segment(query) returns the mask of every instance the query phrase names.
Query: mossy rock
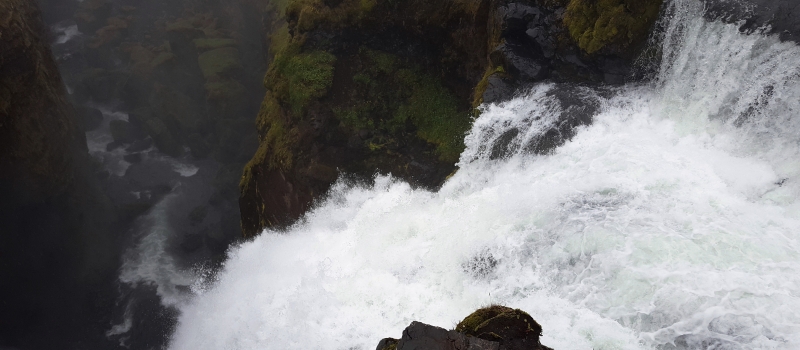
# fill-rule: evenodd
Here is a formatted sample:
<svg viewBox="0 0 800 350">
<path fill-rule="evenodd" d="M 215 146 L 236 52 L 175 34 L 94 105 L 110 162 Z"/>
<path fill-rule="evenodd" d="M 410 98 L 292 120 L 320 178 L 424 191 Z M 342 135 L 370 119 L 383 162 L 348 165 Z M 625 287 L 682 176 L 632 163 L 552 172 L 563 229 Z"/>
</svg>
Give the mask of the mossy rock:
<svg viewBox="0 0 800 350">
<path fill-rule="evenodd" d="M 234 39 L 224 38 L 198 38 L 193 40 L 193 43 L 197 49 L 202 51 L 206 50 L 210 50 L 228 47 L 236 47 L 238 42 Z"/>
<path fill-rule="evenodd" d="M 492 305 L 477 310 L 463 319 L 462 321 L 458 323 L 455 329 L 458 332 L 473 335 L 478 326 L 487 321 L 503 313 L 511 312 L 515 309 L 499 305 Z"/>
<path fill-rule="evenodd" d="M 549 349 L 540 344 L 539 339 L 542 332 L 542 327 L 528 314 L 521 310 L 498 305 L 494 305 L 479 309 L 468 316 L 457 325 L 456 331 L 482 339 L 501 342 L 505 348 L 512 350 L 523 349 Z"/>
<path fill-rule="evenodd" d="M 292 112 L 296 116 L 302 115 L 311 99 L 320 98 L 326 94 L 332 83 L 336 57 L 328 52 L 320 51 L 314 51 L 300 54 L 298 45 L 291 45 L 283 52 L 277 55 L 265 79 L 265 86 L 274 92 L 277 98 L 287 102 Z"/>
<path fill-rule="evenodd" d="M 439 79 L 424 72 L 413 64 L 388 53 L 361 47 L 359 54 L 359 68 L 351 78 L 353 85 L 349 100 L 333 110 L 343 127 L 349 128 L 353 132 L 367 130 L 375 132 L 380 136 L 367 141 L 366 146 L 371 151 L 384 152 L 384 146 L 404 134 L 407 125 L 413 125 L 418 137 L 434 146 L 437 154 L 442 161 L 455 163 L 464 147 L 463 142 L 464 133 L 469 129 L 470 122 L 469 113 L 459 108 L 459 103 L 453 93 L 444 87 Z"/>
<path fill-rule="evenodd" d="M 151 106 L 155 115 L 173 127 L 173 131 L 191 131 L 198 130 L 207 120 L 204 109 L 194 100 L 184 93 L 180 91 L 166 87 L 158 86 L 154 92 L 151 99 Z"/>
<path fill-rule="evenodd" d="M 222 48 L 214 49 L 203 53 L 198 56 L 198 62 L 202 71 L 203 75 L 206 79 L 214 79 L 236 70 L 242 68 L 238 49 L 231 47 L 224 47 Z"/>
<path fill-rule="evenodd" d="M 143 126 L 146 132 L 150 135 L 158 149 L 165 154 L 175 157 L 182 155 L 183 150 L 181 145 L 172 135 L 164 122 L 156 118 L 150 118 L 145 121 Z"/>
<path fill-rule="evenodd" d="M 399 341 L 398 339 L 390 338 L 383 338 L 379 343 L 376 349 L 377 350 L 396 350 Z"/>
<path fill-rule="evenodd" d="M 617 51 L 621 51 L 629 46 L 647 37 L 650 28 L 658 17 L 659 10 L 663 0 L 571 0 L 567 6 L 563 21 L 571 36 L 577 43 L 579 47 L 587 53 L 591 54 L 610 46 L 616 46 Z"/>
<path fill-rule="evenodd" d="M 464 148 L 463 140 L 465 133 L 469 128 L 471 123 L 468 114 L 459 111 L 456 98 L 435 79 L 426 75 L 416 77 L 410 76 L 407 81 L 412 91 L 410 98 L 397 111 L 395 119 L 399 121 L 410 120 L 417 128 L 417 133 L 419 137 L 434 145 L 441 160 L 447 162 L 455 162 Z"/>
<path fill-rule="evenodd" d="M 207 82 L 204 86 L 207 92 L 206 98 L 211 101 L 226 102 L 235 102 L 241 100 L 246 93 L 246 88 L 242 84 L 235 80 L 231 79 L 222 79 L 224 80 L 211 81 Z"/>
</svg>

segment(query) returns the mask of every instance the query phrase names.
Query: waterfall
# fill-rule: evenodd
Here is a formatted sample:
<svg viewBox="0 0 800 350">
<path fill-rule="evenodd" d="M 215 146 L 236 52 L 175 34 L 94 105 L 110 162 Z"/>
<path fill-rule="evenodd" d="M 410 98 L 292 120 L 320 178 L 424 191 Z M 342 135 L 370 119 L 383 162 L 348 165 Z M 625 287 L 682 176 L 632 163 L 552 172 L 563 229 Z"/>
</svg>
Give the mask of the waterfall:
<svg viewBox="0 0 800 350">
<path fill-rule="evenodd" d="M 414 188 L 389 176 L 377 176 L 371 185 L 341 181 L 300 221 L 286 231 L 269 231 L 232 249 L 222 269 L 180 307 L 182 313 L 170 344 L 170 349 L 372 349 L 382 337 L 397 336 L 413 320 L 450 328 L 475 309 L 495 302 L 527 311 L 545 328 L 541 343 L 557 349 L 800 349 L 800 169 L 800 48 L 761 33 L 741 34 L 734 25 L 703 21 L 699 1 L 688 0 L 669 3 L 658 36 L 663 57 L 656 77 L 649 83 L 601 89 L 544 82 L 508 102 L 485 106 L 467 136 L 458 171 L 436 193 Z M 593 124 L 579 128 L 571 140 L 549 153 L 533 152 L 529 146 L 541 140 L 542 133 L 570 113 L 591 113 Z M 565 103 L 564 95 L 578 96 L 579 104 Z"/>
</svg>

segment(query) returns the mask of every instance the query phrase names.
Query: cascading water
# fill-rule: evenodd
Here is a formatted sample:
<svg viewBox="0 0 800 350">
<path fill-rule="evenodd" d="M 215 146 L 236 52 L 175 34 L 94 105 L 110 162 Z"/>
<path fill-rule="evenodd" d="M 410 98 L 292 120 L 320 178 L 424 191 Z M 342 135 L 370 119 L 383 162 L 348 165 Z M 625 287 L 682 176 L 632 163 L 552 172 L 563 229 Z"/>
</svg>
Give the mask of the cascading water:
<svg viewBox="0 0 800 350">
<path fill-rule="evenodd" d="M 170 346 L 174 349 L 372 349 L 381 337 L 398 335 L 413 319 L 447 328 L 478 307 L 498 303 L 526 310 L 545 327 L 541 343 L 557 349 L 795 349 L 800 347 L 800 270 L 800 156 L 800 48 L 760 34 L 740 34 L 735 26 L 703 21 L 697 0 L 674 1 L 664 18 L 662 66 L 654 83 L 595 93 L 587 88 L 542 84 L 512 101 L 486 107 L 468 135 L 459 171 L 435 194 L 380 175 L 370 187 L 340 181 L 321 204 L 286 232 L 268 232 L 230 251 L 228 260 L 213 282 L 184 307 Z M 534 155 L 527 148 L 569 108 L 554 96 L 567 87 L 596 107 L 592 125 L 579 130 L 574 138 L 548 155 Z"/>
</svg>

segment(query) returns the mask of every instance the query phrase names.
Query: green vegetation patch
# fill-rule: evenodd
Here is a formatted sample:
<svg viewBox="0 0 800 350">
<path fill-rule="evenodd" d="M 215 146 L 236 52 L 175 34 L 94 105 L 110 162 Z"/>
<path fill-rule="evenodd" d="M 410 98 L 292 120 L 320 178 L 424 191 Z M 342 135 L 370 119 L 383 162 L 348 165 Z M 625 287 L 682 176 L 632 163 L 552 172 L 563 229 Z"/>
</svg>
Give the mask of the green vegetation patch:
<svg viewBox="0 0 800 350">
<path fill-rule="evenodd" d="M 227 47 L 233 47 L 237 46 L 237 42 L 235 39 L 221 38 L 198 38 L 193 40 L 195 47 L 199 50 L 210 50 Z"/>
<path fill-rule="evenodd" d="M 395 143 L 403 134 L 407 127 L 413 126 L 418 137 L 435 146 L 436 151 L 441 160 L 448 162 L 456 162 L 464 147 L 462 138 L 470 125 L 469 112 L 460 110 L 457 98 L 441 84 L 440 80 L 423 72 L 412 64 L 405 62 L 396 56 L 384 52 L 363 48 L 359 51 L 357 68 L 352 77 L 353 86 L 348 100 L 341 106 L 332 109 L 343 127 L 353 130 L 368 130 L 376 136 L 366 141 L 367 148 L 372 151 L 383 151 L 386 144 Z"/>
<path fill-rule="evenodd" d="M 290 44 L 284 52 L 278 54 L 265 79 L 266 86 L 275 93 L 277 98 L 288 103 L 294 115 L 301 116 L 311 99 L 322 97 L 326 94 L 332 83 L 336 56 L 323 51 L 315 51 L 308 53 L 297 53 L 296 45 Z"/>
<path fill-rule="evenodd" d="M 472 335 L 478 327 L 485 322 L 501 314 L 513 311 L 513 309 L 499 305 L 493 305 L 479 309 L 469 315 L 460 322 L 458 324 L 455 329 L 458 332 Z"/>
<path fill-rule="evenodd" d="M 563 21 L 571 36 L 584 51 L 591 54 L 609 45 L 615 45 L 624 48 L 646 37 L 650 27 L 657 18 L 662 0 L 571 0 L 567 6 Z"/>
<path fill-rule="evenodd" d="M 198 62 L 205 78 L 207 79 L 214 79 L 231 71 L 242 68 L 239 56 L 239 52 L 236 48 L 228 47 L 211 50 L 203 53 L 198 56 Z"/>
<path fill-rule="evenodd" d="M 457 99 L 435 79 L 427 75 L 416 76 L 402 72 L 403 79 L 411 88 L 411 96 L 398 110 L 394 119 L 399 121 L 410 120 L 417 128 L 417 135 L 428 142 L 434 144 L 440 158 L 444 161 L 453 162 L 457 161 L 460 154 L 464 150 L 463 138 L 470 125 L 470 121 L 466 114 L 458 110 Z"/>
</svg>

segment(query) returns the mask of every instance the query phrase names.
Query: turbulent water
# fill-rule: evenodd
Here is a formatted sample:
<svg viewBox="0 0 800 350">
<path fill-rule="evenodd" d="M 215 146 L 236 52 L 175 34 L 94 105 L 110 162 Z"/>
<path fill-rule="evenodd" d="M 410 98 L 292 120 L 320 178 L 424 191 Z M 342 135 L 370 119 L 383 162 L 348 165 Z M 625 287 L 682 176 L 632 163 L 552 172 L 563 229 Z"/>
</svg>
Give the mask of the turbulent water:
<svg viewBox="0 0 800 350">
<path fill-rule="evenodd" d="M 557 349 L 800 349 L 800 154 L 800 48 L 760 34 L 740 34 L 734 25 L 704 22 L 694 0 L 673 4 L 663 20 L 661 69 L 652 83 L 596 92 L 587 88 L 569 87 L 596 106 L 593 125 L 581 128 L 573 139 L 547 155 L 533 155 L 524 150 L 567 109 L 555 96 L 566 87 L 544 83 L 511 101 L 486 107 L 466 138 L 459 171 L 437 192 L 423 191 L 382 175 L 370 186 L 339 182 L 316 208 L 287 232 L 268 232 L 231 250 L 222 271 L 196 289 L 193 300 L 181 306 L 182 314 L 169 346 L 173 349 L 372 349 L 382 337 L 397 336 L 413 319 L 449 328 L 477 307 L 498 303 L 528 311 L 545 328 L 541 343 Z"/>
</svg>

